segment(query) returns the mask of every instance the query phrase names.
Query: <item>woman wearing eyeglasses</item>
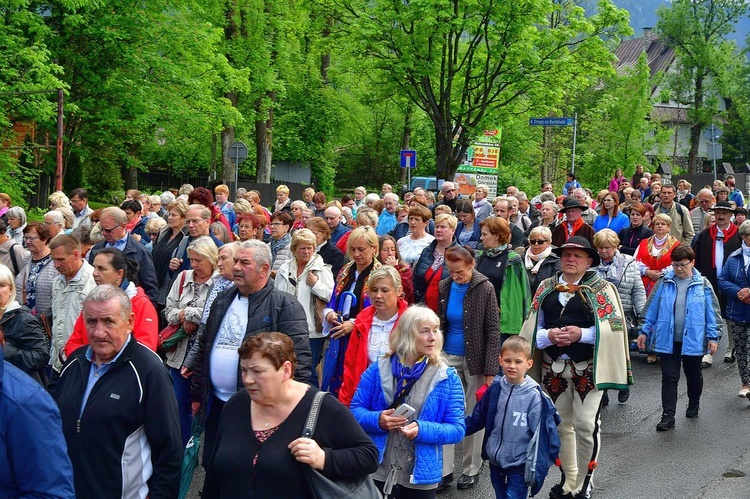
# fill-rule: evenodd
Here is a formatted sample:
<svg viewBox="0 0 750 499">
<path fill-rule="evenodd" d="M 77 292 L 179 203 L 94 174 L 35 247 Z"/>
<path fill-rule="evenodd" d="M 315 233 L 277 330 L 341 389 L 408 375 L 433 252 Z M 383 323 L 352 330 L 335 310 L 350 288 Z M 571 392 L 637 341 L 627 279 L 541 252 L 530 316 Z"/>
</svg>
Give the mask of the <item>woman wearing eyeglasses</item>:
<svg viewBox="0 0 750 499">
<path fill-rule="evenodd" d="M 24 230 L 24 240 L 27 248 L 31 254 L 23 268 L 16 278 L 16 284 L 17 292 L 16 299 L 19 303 L 28 307 L 35 316 L 39 317 L 43 315 L 51 320 L 52 283 L 59 274 L 51 260 L 50 250 L 47 244 L 52 239 L 50 226 L 40 223 L 29 223 Z"/>
<path fill-rule="evenodd" d="M 292 237 L 290 231 L 293 224 L 292 216 L 282 210 L 273 214 L 270 225 L 271 231 L 271 236 L 270 247 L 273 259 L 272 262 L 271 278 L 275 278 L 277 272 L 284 263 L 293 257 L 291 246 Z"/>
<path fill-rule="evenodd" d="M 602 206 L 599 214 L 594 221 L 593 227 L 596 232 L 606 228 L 612 230 L 616 233 L 629 226 L 630 222 L 627 216 L 619 211 L 619 197 L 616 191 L 608 191 L 602 198 Z"/>
<path fill-rule="evenodd" d="M 524 263 L 526 270 L 530 289 L 532 296 L 536 291 L 540 283 L 547 278 L 553 276 L 560 268 L 560 260 L 558 256 L 552 252 L 551 244 L 552 234 L 551 230 L 547 227 L 533 227 L 530 232 L 528 241 L 530 246 L 524 255 Z"/>
<path fill-rule="evenodd" d="M 151 252 L 156 273 L 156 279 L 159 284 L 159 296 L 156 304 L 162 327 L 166 325 L 161 317 L 161 312 L 166 304 L 166 298 L 173 281 L 169 266 L 172 255 L 178 248 L 184 237 L 188 235 L 187 229 L 185 225 L 185 218 L 188 206 L 184 201 L 179 200 L 168 204 L 167 226 L 162 228 Z"/>
<path fill-rule="evenodd" d="M 286 261 L 280 268 L 275 278 L 275 286 L 280 290 L 291 294 L 296 297 L 303 307 L 306 315 L 312 359 L 312 370 L 310 381 L 311 386 L 318 387 L 318 375 L 316 369 L 322 357 L 323 347 L 326 338 L 322 333 L 322 307 L 330 300 L 334 285 L 334 279 L 330 265 L 325 264 L 322 257 L 316 253 L 316 235 L 306 227 L 298 230 L 293 234 L 290 248 L 295 257 Z"/>
</svg>

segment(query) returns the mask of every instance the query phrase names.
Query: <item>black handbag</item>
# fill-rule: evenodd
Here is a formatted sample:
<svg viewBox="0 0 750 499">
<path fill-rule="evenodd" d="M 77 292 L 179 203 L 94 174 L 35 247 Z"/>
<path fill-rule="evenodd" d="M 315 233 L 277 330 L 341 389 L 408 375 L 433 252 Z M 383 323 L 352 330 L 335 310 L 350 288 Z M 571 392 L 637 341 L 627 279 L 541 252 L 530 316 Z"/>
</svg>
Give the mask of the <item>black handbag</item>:
<svg viewBox="0 0 750 499">
<path fill-rule="evenodd" d="M 382 499 L 382 495 L 377 488 L 369 474 L 363 477 L 343 478 L 335 480 L 330 479 L 308 465 L 303 465 L 305 472 L 305 478 L 313 498 L 328 499 L 332 498 L 343 499 Z M 311 438 L 314 432 L 323 398 L 328 392 L 320 391 L 316 393 L 302 433 L 302 437 Z"/>
</svg>

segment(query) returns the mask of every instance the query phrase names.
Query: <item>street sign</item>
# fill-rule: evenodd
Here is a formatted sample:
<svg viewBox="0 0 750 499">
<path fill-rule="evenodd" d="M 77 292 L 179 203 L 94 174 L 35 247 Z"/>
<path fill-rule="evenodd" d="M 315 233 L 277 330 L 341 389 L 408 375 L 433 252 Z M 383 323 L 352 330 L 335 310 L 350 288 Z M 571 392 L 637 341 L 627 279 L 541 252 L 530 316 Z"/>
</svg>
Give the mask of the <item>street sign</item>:
<svg viewBox="0 0 750 499">
<path fill-rule="evenodd" d="M 236 164 L 244 162 L 248 157 L 248 148 L 244 143 L 240 141 L 236 141 L 229 146 L 228 155 L 231 160 Z"/>
<path fill-rule="evenodd" d="M 548 117 L 544 118 L 533 118 L 529 119 L 529 126 L 541 126 L 545 127 L 556 126 L 573 126 L 575 120 L 571 117 Z"/>
<path fill-rule="evenodd" d="M 417 154 L 415 150 L 400 150 L 400 168 L 407 168 L 412 169 L 416 167 L 417 158 Z"/>
<path fill-rule="evenodd" d="M 707 148 L 706 153 L 707 151 L 707 160 L 718 160 L 723 159 L 723 148 L 721 143 L 716 143 Z"/>
<path fill-rule="evenodd" d="M 712 124 L 704 130 L 704 137 L 707 141 L 712 142 L 719 139 L 723 135 L 723 131 L 715 125 Z"/>
</svg>

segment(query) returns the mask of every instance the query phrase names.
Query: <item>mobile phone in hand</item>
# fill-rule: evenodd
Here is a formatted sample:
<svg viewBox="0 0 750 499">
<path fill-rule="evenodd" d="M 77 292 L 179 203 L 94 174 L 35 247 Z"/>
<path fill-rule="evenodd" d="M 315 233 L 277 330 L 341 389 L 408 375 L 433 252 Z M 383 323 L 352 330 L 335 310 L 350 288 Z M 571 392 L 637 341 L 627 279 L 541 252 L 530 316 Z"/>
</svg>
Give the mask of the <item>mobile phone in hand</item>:
<svg viewBox="0 0 750 499">
<path fill-rule="evenodd" d="M 414 408 L 407 404 L 401 404 L 391 415 L 391 417 L 399 417 L 408 418 L 413 415 L 416 411 Z"/>
</svg>

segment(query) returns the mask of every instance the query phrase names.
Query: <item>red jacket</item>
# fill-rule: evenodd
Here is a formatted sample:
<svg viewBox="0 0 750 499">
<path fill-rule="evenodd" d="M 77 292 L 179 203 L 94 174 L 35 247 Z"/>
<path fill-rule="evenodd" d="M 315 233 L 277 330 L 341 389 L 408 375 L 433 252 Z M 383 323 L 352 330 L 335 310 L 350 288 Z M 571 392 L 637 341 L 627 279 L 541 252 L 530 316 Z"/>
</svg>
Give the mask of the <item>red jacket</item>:
<svg viewBox="0 0 750 499">
<path fill-rule="evenodd" d="M 133 334 L 135 339 L 146 346 L 151 350 L 156 351 L 158 336 L 158 319 L 157 314 L 153 305 L 141 287 L 137 287 L 136 295 L 131 298 L 131 305 L 135 318 L 133 329 Z M 76 322 L 73 331 L 66 344 L 64 349 L 65 355 L 69 357 L 77 348 L 89 344 L 82 313 L 81 313 Z"/>
<path fill-rule="evenodd" d="M 345 405 L 349 406 L 356 390 L 361 376 L 369 366 L 368 355 L 368 337 L 376 311 L 375 306 L 368 306 L 357 315 L 347 348 L 344 361 L 343 382 L 339 394 L 339 401 Z M 408 303 L 403 299 L 398 299 L 398 313 L 394 328 L 398 325 L 398 320 L 408 307 Z"/>
</svg>

